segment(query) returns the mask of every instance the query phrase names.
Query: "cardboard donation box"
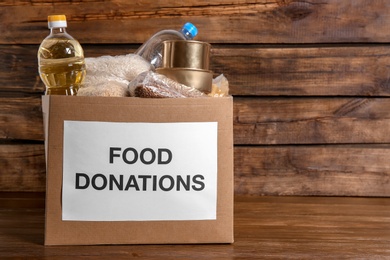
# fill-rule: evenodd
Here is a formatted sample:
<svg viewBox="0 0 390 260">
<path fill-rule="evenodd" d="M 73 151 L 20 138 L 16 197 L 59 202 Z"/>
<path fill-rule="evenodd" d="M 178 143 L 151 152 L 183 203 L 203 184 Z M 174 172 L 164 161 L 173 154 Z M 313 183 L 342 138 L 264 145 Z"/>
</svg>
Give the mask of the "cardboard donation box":
<svg viewBox="0 0 390 260">
<path fill-rule="evenodd" d="M 139 244 L 227 243 L 233 243 L 233 101 L 232 97 L 214 98 L 176 98 L 156 99 L 111 97 L 52 96 L 42 96 L 42 105 L 44 114 L 47 176 L 46 201 L 45 245 Z"/>
</svg>

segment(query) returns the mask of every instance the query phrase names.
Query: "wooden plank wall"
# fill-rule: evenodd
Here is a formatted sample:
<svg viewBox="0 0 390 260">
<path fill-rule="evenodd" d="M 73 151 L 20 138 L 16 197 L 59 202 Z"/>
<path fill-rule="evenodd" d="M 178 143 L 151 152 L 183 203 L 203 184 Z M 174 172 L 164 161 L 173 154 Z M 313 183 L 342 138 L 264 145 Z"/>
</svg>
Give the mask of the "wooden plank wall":
<svg viewBox="0 0 390 260">
<path fill-rule="evenodd" d="M 222 73 L 227 76 L 234 99 L 235 187 L 236 194 L 268 195 L 380 196 L 390 196 L 390 0 L 319 0 L 303 1 L 295 0 L 255 1 L 203 0 L 163 1 L 89 0 L 2 0 L 0 7 L 0 191 L 45 191 L 45 170 L 42 121 L 40 97 L 44 89 L 37 73 L 36 53 L 40 42 L 48 33 L 46 21 L 47 14 L 64 13 L 68 18 L 68 30 L 83 46 L 87 57 L 124 54 L 132 52 L 154 32 L 168 28 L 180 28 L 185 21 L 192 21 L 199 29 L 198 40 L 212 43 L 212 68 L 216 75 Z"/>
</svg>

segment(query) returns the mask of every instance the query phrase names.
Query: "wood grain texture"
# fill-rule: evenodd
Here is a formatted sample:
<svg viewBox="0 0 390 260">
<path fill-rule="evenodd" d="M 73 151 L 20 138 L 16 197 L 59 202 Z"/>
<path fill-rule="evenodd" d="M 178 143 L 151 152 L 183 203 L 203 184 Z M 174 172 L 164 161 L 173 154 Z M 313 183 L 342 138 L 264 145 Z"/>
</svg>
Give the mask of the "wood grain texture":
<svg viewBox="0 0 390 260">
<path fill-rule="evenodd" d="M 384 45 L 365 45 L 357 46 L 353 45 L 339 46 L 261 46 L 257 45 L 249 46 L 218 45 L 214 45 L 211 54 L 211 68 L 216 75 L 223 74 L 229 79 L 231 94 L 239 96 L 390 96 L 390 46 Z M 0 78 L 2 82 L 0 89 L 0 96 L 22 94 L 26 95 L 34 93 L 40 94 L 44 92 L 44 87 L 38 76 L 37 60 L 36 56 L 38 45 L 0 45 L 0 60 L 6 61 L 0 65 Z M 122 55 L 135 52 L 135 45 L 85 45 L 84 48 L 86 57 L 95 57 L 103 55 Z"/>
<path fill-rule="evenodd" d="M 93 258 L 98 259 L 127 259 L 131 258 L 148 259 L 387 259 L 390 254 L 389 246 L 390 240 L 390 200 L 386 198 L 334 198 L 312 197 L 246 197 L 240 196 L 235 198 L 235 218 L 234 222 L 235 240 L 234 244 L 204 245 L 132 245 L 94 246 L 43 246 L 44 232 L 44 211 L 41 198 L 35 196 L 30 199 L 31 207 L 26 207 L 27 198 L 23 197 L 14 199 L 8 197 L 0 199 L 0 255 L 7 259 L 19 259 L 24 258 L 45 259 L 49 258 L 62 259 L 70 258 L 75 259 Z M 9 199 L 21 203 L 21 207 L 7 207 Z"/>
<path fill-rule="evenodd" d="M 327 144 L 348 143 L 352 144 L 367 143 L 374 143 L 381 144 L 390 142 L 388 131 L 390 127 L 390 99 L 386 98 L 280 98 L 234 98 L 234 141 L 236 145 L 261 144 Z M 23 98 L 0 98 L 0 141 L 26 140 L 43 141 L 43 128 L 40 96 Z"/>
<path fill-rule="evenodd" d="M 44 91 L 44 86 L 40 79 L 38 72 L 37 53 L 39 46 L 19 45 L 0 45 L 0 60 L 2 61 L 0 64 L 0 79 L 1 83 L 0 88 L 0 97 L 25 96 L 36 94 L 42 94 Z"/>
<path fill-rule="evenodd" d="M 41 96 L 34 96 L 36 97 L 12 98 L 0 98 L 0 141 L 28 140 L 40 141 L 44 141 L 43 128 L 43 122 L 41 104 Z"/>
<path fill-rule="evenodd" d="M 390 96 L 390 50 L 389 46 L 381 45 L 373 45 L 320 46 L 224 46 L 218 45 L 213 47 L 211 68 L 218 73 L 223 73 L 229 80 L 232 94 L 236 96 L 240 95 L 251 96 L 383 96 Z"/>
<path fill-rule="evenodd" d="M 235 194 L 248 195 L 309 196 L 368 196 L 373 197 L 390 196 L 390 164 L 390 145 L 337 145 L 281 146 L 240 146 L 234 148 Z M 46 179 L 45 174 L 44 144 L 0 145 L 0 163 L 2 167 L 0 177 L 0 191 L 17 192 L 44 192 Z"/>
<path fill-rule="evenodd" d="M 45 155 L 44 144 L 0 144 L 0 163 L 1 167 L 0 172 L 0 191 L 12 191 L 25 192 L 29 191 L 34 192 L 44 192 L 46 188 L 46 176 Z"/>
<path fill-rule="evenodd" d="M 87 57 L 131 53 L 155 32 L 167 28 L 179 28 L 186 20 L 196 24 L 200 33 L 196 39 L 212 43 L 211 68 L 216 75 L 223 73 L 229 80 L 231 93 L 234 97 L 235 187 L 237 194 L 270 195 L 382 196 L 389 196 L 389 160 L 387 152 L 390 139 L 388 132 L 390 125 L 390 50 L 389 17 L 390 1 L 380 0 L 315 0 L 311 1 L 289 0 L 265 1 L 226 0 L 208 1 L 160 1 L 90 0 L 68 1 L 59 0 L 19 1 L 5 0 L 0 2 L 0 164 L 0 191 L 44 191 L 45 185 L 42 114 L 40 100 L 44 87 L 38 76 L 36 56 L 39 44 L 48 33 L 46 15 L 54 13 L 65 13 L 68 18 L 68 30 L 83 46 Z"/>
<path fill-rule="evenodd" d="M 390 100 L 385 98 L 234 98 L 234 135 L 236 147 L 235 152 L 235 189 L 237 194 L 276 195 L 315 195 L 338 196 L 389 196 L 389 157 L 388 137 Z M 45 169 L 43 144 L 12 144 L 2 143 L 0 147 L 0 165 L 2 165 L 0 184 L 0 191 L 45 191 Z M 2 141 L 43 141 L 42 115 L 40 109 L 40 96 L 33 98 L 2 98 L 0 104 L 0 126 Z M 282 144 L 309 144 L 304 146 L 280 145 Z M 319 146 L 314 144 L 339 144 Z M 351 143 L 350 147 L 344 144 Z M 262 146 L 253 146 L 258 143 Z"/>
<path fill-rule="evenodd" d="M 388 132 L 390 128 L 390 99 L 386 98 L 235 98 L 234 115 L 234 144 L 315 144 L 356 143 L 390 143 Z"/>
<path fill-rule="evenodd" d="M 215 1 L 201 0 L 193 1 L 187 0 L 179 2 L 170 0 L 160 1 L 147 0 L 134 2 L 125 0 L 107 1 L 90 0 L 65 2 L 61 0 L 49 1 L 18 1 L 6 0 L 1 2 L 0 31 L 0 44 L 38 44 L 47 33 L 47 27 L 46 16 L 53 13 L 64 13 L 68 15 L 69 29 L 74 37 L 84 43 L 141 43 L 156 31 L 167 28 L 179 28 L 185 21 L 191 21 L 199 27 L 199 39 L 214 43 L 272 43 L 367 42 L 388 42 L 390 38 L 388 32 L 390 17 L 383 11 L 390 8 L 390 2 L 381 0 L 351 0 L 347 1 L 333 0 L 322 0 L 302 1 L 298 0 L 256 1 L 237 1 L 221 0 Z"/>
<path fill-rule="evenodd" d="M 281 146 L 271 147 L 267 146 L 251 147 L 236 147 L 234 155 L 235 161 L 235 194 L 266 195 L 285 195 L 349 196 L 390 196 L 390 151 L 390 145 L 337 145 L 327 146 Z"/>
</svg>

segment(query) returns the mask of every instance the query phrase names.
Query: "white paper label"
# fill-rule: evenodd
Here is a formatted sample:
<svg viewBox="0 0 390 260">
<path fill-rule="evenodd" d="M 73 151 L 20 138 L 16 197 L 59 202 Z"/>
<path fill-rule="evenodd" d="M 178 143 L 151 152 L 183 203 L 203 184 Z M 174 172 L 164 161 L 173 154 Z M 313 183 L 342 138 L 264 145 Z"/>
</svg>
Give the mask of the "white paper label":
<svg viewBox="0 0 390 260">
<path fill-rule="evenodd" d="M 171 123 L 124 123 L 73 121 L 64 121 L 63 181 L 62 202 L 62 219 L 78 221 L 147 221 L 170 220 L 207 220 L 216 219 L 217 189 L 217 122 Z"/>
</svg>

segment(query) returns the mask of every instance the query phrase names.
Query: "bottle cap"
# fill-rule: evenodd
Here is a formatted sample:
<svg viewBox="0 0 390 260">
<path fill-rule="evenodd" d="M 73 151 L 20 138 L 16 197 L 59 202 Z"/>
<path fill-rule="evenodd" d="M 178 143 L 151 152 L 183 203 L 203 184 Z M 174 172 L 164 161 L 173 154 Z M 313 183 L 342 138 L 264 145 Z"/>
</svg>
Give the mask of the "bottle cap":
<svg viewBox="0 0 390 260">
<path fill-rule="evenodd" d="M 198 31 L 196 27 L 196 26 L 189 22 L 187 22 L 182 28 L 182 30 L 186 32 L 187 33 L 189 33 L 192 37 L 190 38 L 194 38 L 198 33 Z"/>
<path fill-rule="evenodd" d="M 67 27 L 66 15 L 51 15 L 49 16 L 48 17 L 48 28 L 50 29 L 52 28 Z"/>
</svg>

